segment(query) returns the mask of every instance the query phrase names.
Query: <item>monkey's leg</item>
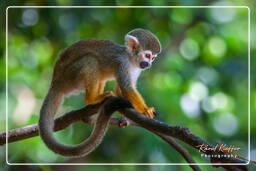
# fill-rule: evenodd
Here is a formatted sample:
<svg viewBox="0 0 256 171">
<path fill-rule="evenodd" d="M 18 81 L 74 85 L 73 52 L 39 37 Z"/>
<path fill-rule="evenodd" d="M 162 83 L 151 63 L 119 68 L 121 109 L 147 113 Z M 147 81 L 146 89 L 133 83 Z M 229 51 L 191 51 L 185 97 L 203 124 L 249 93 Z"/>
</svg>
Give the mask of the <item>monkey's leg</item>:
<svg viewBox="0 0 256 171">
<path fill-rule="evenodd" d="M 109 96 L 113 96 L 115 94 L 112 91 L 99 94 L 101 90 L 102 92 L 102 86 L 104 90 L 104 85 L 99 85 L 102 83 L 98 80 L 94 79 L 93 81 L 93 79 L 91 80 L 86 85 L 85 92 L 86 90 L 85 103 L 88 104 L 93 104 L 98 103 L 105 99 L 105 98 Z"/>
<path fill-rule="evenodd" d="M 120 97 L 124 97 L 123 96 L 122 92 L 119 86 L 117 86 L 115 90 L 116 95 Z"/>
<path fill-rule="evenodd" d="M 128 126 L 130 123 L 128 119 L 122 114 L 121 115 L 122 117 L 120 119 L 119 126 L 123 128 L 124 127 Z M 115 94 L 120 97 L 124 97 L 121 90 L 119 86 L 116 86 L 115 90 Z"/>
<path fill-rule="evenodd" d="M 100 81 L 98 85 L 98 97 L 100 98 L 104 98 L 102 100 L 106 97 L 110 96 L 114 96 L 114 93 L 112 91 L 108 91 L 104 93 L 104 90 L 106 82 L 104 81 Z"/>
<path fill-rule="evenodd" d="M 144 114 L 150 118 L 151 118 L 155 117 L 154 112 L 154 108 L 152 107 L 147 107 L 147 106 L 144 101 L 142 97 L 137 90 L 131 89 L 133 90 L 122 91 L 123 96 L 127 98 L 133 105 L 134 108 L 139 112 Z"/>
<path fill-rule="evenodd" d="M 99 95 L 104 93 L 105 83 L 105 81 L 101 81 L 98 85 L 98 93 Z"/>
</svg>

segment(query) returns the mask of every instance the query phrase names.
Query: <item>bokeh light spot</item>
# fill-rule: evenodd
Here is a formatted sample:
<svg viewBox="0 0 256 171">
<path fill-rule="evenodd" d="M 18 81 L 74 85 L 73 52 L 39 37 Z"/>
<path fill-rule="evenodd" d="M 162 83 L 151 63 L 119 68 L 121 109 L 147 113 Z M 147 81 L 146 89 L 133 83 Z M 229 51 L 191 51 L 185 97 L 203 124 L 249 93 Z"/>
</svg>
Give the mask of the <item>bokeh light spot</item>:
<svg viewBox="0 0 256 171">
<path fill-rule="evenodd" d="M 212 104 L 211 102 L 211 98 L 209 97 L 205 98 L 202 102 L 202 107 L 203 111 L 204 111 L 208 113 L 214 112 L 216 110 Z"/>
<path fill-rule="evenodd" d="M 25 26 L 31 26 L 35 25 L 38 21 L 38 12 L 34 9 L 28 9 L 24 10 L 24 11 L 22 15 L 22 21 Z"/>
<path fill-rule="evenodd" d="M 181 107 L 183 111 L 186 115 L 187 116 L 190 118 L 194 118 L 200 115 L 200 107 L 199 102 L 191 97 L 187 94 L 183 94 L 185 95 L 182 95 L 180 102 Z"/>
<path fill-rule="evenodd" d="M 176 9 L 172 9 L 172 13 L 170 13 L 170 16 L 172 20 L 178 23 L 183 24 L 189 23 L 192 19 L 193 15 L 193 13 L 191 9 L 185 9 L 180 8 Z"/>
<path fill-rule="evenodd" d="M 215 108 L 217 108 L 222 109 L 226 107 L 228 103 L 228 99 L 226 95 L 222 93 L 217 93 L 211 98 L 212 104 Z"/>
<path fill-rule="evenodd" d="M 197 58 L 199 54 L 199 46 L 197 42 L 195 40 L 191 39 L 186 39 L 182 41 L 180 47 L 180 52 L 185 59 L 189 60 L 193 60 Z"/>
<path fill-rule="evenodd" d="M 26 87 L 24 87 L 18 94 L 17 100 L 18 102 L 16 107 L 14 111 L 13 119 L 15 123 L 19 124 L 23 124 L 27 122 L 34 109 L 36 102 L 36 100 L 33 91 Z"/>
<path fill-rule="evenodd" d="M 236 9 L 232 8 L 211 8 L 210 10 L 210 14 L 213 19 L 217 22 L 222 23 L 228 22 L 234 20 L 234 19 L 236 15 Z M 212 5 L 219 6 L 232 6 L 232 4 L 228 1 L 220 1 L 215 3 Z"/>
<path fill-rule="evenodd" d="M 199 68 L 197 72 L 197 76 L 200 80 L 201 81 L 205 84 L 209 85 L 213 85 L 217 82 L 218 78 L 218 74 L 216 70 L 212 68 L 208 67 L 202 67 L 200 68 Z"/>
<path fill-rule="evenodd" d="M 216 111 L 218 109 L 224 109 L 228 107 L 228 103 L 229 101 L 228 96 L 221 92 L 219 92 L 210 97 L 207 97 L 207 98 L 203 100 L 202 105 L 203 110 L 206 112 L 210 113 Z"/>
<path fill-rule="evenodd" d="M 256 148 L 252 149 L 250 153 L 251 159 L 253 161 L 255 161 L 256 159 Z"/>
<path fill-rule="evenodd" d="M 222 135 L 229 136 L 231 136 L 235 134 L 238 128 L 238 122 L 236 117 L 231 113 L 223 113 L 217 116 L 213 119 L 213 126 L 216 131 L 217 132 Z"/>
<path fill-rule="evenodd" d="M 209 45 L 208 43 L 210 53 L 214 56 L 217 57 L 221 58 L 222 57 L 225 55 L 226 51 L 226 44 L 224 40 L 218 37 L 212 37 L 209 41 Z"/>
<path fill-rule="evenodd" d="M 75 27 L 77 23 L 76 18 L 74 15 L 70 14 L 63 14 L 65 15 L 61 15 L 59 18 L 59 22 L 58 20 L 60 26 L 63 30 L 67 32 L 72 31 L 73 31 L 73 30 Z"/>
<path fill-rule="evenodd" d="M 195 82 L 191 84 L 189 89 L 189 93 L 190 97 L 197 101 L 200 101 L 206 97 L 207 97 L 208 93 L 208 89 L 203 83 L 199 82 Z"/>
</svg>

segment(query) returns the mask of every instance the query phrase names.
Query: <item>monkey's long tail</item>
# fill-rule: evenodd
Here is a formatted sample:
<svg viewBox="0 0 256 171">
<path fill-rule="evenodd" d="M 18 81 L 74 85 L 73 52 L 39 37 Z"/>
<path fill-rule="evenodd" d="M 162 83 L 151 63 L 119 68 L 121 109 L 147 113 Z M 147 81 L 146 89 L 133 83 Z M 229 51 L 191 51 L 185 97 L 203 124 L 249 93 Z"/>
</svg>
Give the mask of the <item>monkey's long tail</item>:
<svg viewBox="0 0 256 171">
<path fill-rule="evenodd" d="M 108 115 L 104 114 L 104 111 L 99 113 L 101 113 L 97 120 L 93 130 L 91 134 L 88 139 L 77 145 L 68 145 L 59 143 L 54 137 L 53 133 L 54 123 L 54 117 L 59 105 L 61 104 L 63 97 L 62 95 L 52 89 L 50 89 L 43 103 L 40 113 L 39 125 L 39 129 L 40 135 L 43 140 L 47 146 L 49 148 L 56 153 L 57 153 L 64 156 L 75 157 L 79 157 L 87 155 L 89 153 L 95 149 L 101 142 L 107 128 L 110 119 L 110 115 Z"/>
</svg>

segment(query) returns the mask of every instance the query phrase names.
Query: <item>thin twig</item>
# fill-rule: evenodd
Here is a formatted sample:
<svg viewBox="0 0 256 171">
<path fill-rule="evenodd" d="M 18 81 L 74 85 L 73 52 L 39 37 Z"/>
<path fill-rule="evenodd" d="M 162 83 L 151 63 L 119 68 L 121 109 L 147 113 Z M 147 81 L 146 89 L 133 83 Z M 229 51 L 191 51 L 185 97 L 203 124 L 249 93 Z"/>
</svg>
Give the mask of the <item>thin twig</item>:
<svg viewBox="0 0 256 171">
<path fill-rule="evenodd" d="M 174 139 L 170 137 L 162 134 L 161 133 L 153 132 L 160 137 L 169 144 L 181 154 L 188 163 L 193 170 L 196 171 L 201 171 L 201 169 L 197 166 L 195 161 L 194 161 L 190 155 L 187 150 L 180 145 L 175 142 L 175 140 L 172 140 Z"/>
</svg>

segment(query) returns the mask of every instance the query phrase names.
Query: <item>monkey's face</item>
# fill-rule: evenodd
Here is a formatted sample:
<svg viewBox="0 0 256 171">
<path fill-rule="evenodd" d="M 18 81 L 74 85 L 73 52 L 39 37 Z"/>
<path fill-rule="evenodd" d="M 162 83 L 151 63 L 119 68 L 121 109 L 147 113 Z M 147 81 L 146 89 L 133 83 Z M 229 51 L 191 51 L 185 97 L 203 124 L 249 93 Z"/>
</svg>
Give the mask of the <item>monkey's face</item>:
<svg viewBox="0 0 256 171">
<path fill-rule="evenodd" d="M 144 50 L 144 51 L 139 52 L 137 58 L 137 64 L 139 67 L 139 68 L 143 69 L 147 69 L 151 67 L 152 63 L 155 59 L 157 55 L 158 54 L 153 54 L 152 51 L 148 50 Z"/>
<path fill-rule="evenodd" d="M 135 66 L 144 70 L 150 68 L 153 62 L 157 55 L 156 53 L 160 53 L 160 44 L 158 40 L 152 35 L 147 35 L 147 37 L 150 37 L 149 40 L 141 40 L 141 42 L 134 36 L 128 34 L 125 38 L 127 48 L 130 55 L 130 60 Z M 152 42 L 154 42 L 153 44 L 158 47 L 155 47 L 156 49 L 152 45 L 151 46 Z M 139 32 L 144 32 L 143 30 Z M 145 34 L 144 37 L 145 39 Z"/>
</svg>

